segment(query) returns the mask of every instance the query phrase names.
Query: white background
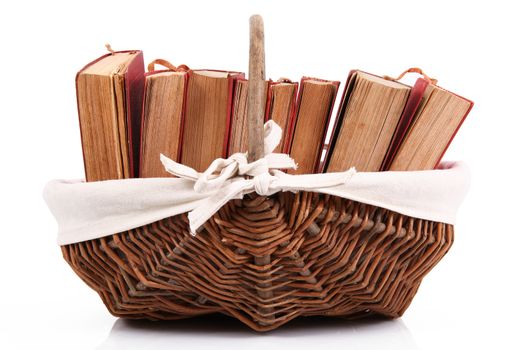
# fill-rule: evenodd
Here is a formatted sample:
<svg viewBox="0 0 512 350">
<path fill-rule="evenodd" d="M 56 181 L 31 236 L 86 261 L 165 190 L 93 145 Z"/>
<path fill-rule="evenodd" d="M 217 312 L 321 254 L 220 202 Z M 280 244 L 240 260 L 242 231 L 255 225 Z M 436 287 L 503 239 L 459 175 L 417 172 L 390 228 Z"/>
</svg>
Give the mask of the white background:
<svg viewBox="0 0 512 350">
<path fill-rule="evenodd" d="M 244 1 L 199 3 L 191 1 L 151 3 L 100 1 L 74 2 L 32 1 L 0 2 L 0 74 L 0 189 L 1 219 L 0 262 L 0 349 L 138 349 L 146 345 L 154 349 L 204 348 L 269 349 L 273 348 L 370 349 L 512 348 L 511 332 L 512 292 L 510 287 L 512 230 L 510 222 L 511 174 L 512 124 L 511 106 L 511 12 L 506 2 L 366 1 L 337 2 L 309 1 Z M 409 66 L 419 66 L 439 80 L 441 86 L 474 100 L 475 106 L 444 159 L 467 161 L 472 170 L 472 188 L 459 214 L 454 247 L 426 278 L 410 308 L 400 320 L 349 323 L 338 320 L 299 321 L 269 334 L 257 334 L 230 320 L 221 319 L 159 323 L 131 322 L 116 319 L 109 314 L 96 294 L 75 275 L 63 259 L 56 243 L 56 223 L 40 197 L 44 184 L 54 178 L 82 178 L 83 170 L 74 85 L 75 72 L 89 61 L 105 53 L 103 43 L 110 42 L 114 49 L 142 49 L 147 62 L 158 57 L 195 68 L 210 68 L 246 71 L 248 57 L 248 18 L 253 12 L 264 15 L 266 31 L 267 75 L 274 79 L 285 76 L 296 80 L 305 75 L 344 81 L 350 68 L 359 68 L 373 73 L 396 75 Z"/>
</svg>

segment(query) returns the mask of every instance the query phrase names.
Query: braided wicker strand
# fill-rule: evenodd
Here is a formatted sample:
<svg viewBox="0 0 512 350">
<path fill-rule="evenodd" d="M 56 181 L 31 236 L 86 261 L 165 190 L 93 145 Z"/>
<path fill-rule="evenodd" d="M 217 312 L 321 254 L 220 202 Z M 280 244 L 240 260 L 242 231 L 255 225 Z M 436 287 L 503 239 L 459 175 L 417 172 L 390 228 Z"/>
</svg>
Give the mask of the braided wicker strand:
<svg viewBox="0 0 512 350">
<path fill-rule="evenodd" d="M 183 214 L 111 236 L 63 246 L 62 251 L 65 259 L 82 280 L 98 293 L 110 312 L 118 317 L 173 320 L 211 313 L 223 313 L 236 318 L 256 331 L 272 330 L 299 316 L 319 315 L 348 317 L 375 314 L 398 318 L 407 309 L 423 278 L 447 252 L 453 241 L 453 226 L 409 217 L 383 209 L 336 197 L 308 192 L 291 193 L 287 192 L 267 197 L 251 196 L 229 202 L 204 225 L 204 229 L 194 238 L 189 233 L 187 217 Z M 254 263 L 254 256 L 270 256 L 270 264 L 262 266 Z M 271 292 L 272 298 L 265 298 L 263 292 Z"/>
</svg>

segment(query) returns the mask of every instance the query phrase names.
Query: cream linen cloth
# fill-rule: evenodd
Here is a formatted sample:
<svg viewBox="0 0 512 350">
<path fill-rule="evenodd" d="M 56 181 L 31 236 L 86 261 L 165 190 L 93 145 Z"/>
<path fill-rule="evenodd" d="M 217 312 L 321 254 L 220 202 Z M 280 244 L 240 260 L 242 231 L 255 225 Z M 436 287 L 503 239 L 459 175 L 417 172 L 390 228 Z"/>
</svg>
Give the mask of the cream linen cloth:
<svg viewBox="0 0 512 350">
<path fill-rule="evenodd" d="M 278 170 L 296 168 L 295 162 L 286 154 L 271 153 L 281 139 L 281 129 L 272 121 L 265 123 L 265 157 L 248 164 L 246 154 L 237 153 L 227 159 L 216 159 L 204 173 L 199 173 L 189 167 L 175 162 L 162 155 L 161 160 L 167 171 L 179 178 L 142 178 L 88 182 L 81 180 L 53 180 L 46 185 L 43 195 L 48 206 L 58 222 L 58 245 L 64 245 L 106 236 L 138 227 L 178 214 L 188 212 L 191 235 L 195 235 L 196 230 L 227 202 L 251 192 L 256 192 L 261 195 L 270 195 L 280 191 L 309 191 L 333 195 L 385 208 L 408 216 L 451 224 L 455 223 L 456 213 L 469 187 L 469 172 L 467 166 L 459 162 L 443 162 L 437 170 L 397 172 L 356 172 L 353 168 L 344 172 L 318 174 L 290 175 Z"/>
</svg>

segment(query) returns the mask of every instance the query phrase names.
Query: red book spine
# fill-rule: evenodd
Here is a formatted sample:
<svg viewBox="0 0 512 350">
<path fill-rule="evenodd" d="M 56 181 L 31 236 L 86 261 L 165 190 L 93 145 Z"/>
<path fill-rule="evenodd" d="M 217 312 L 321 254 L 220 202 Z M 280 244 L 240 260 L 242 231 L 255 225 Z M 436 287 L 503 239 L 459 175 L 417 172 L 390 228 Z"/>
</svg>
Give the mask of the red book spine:
<svg viewBox="0 0 512 350">
<path fill-rule="evenodd" d="M 144 66 L 143 55 L 141 51 L 139 52 L 129 65 L 125 74 L 125 90 L 127 118 L 127 125 L 129 149 L 130 177 L 139 177 L 140 143 L 142 127 L 142 111 L 144 91 L 144 75 L 145 71 Z"/>
<path fill-rule="evenodd" d="M 183 94 L 183 98 L 181 116 L 181 120 L 179 134 L 179 140 L 177 152 L 178 153 L 177 160 L 179 162 L 181 162 L 182 150 L 183 138 L 185 121 L 185 117 L 187 105 L 187 98 L 188 88 L 189 76 L 187 73 L 184 78 L 185 78 L 185 83 Z"/>
</svg>

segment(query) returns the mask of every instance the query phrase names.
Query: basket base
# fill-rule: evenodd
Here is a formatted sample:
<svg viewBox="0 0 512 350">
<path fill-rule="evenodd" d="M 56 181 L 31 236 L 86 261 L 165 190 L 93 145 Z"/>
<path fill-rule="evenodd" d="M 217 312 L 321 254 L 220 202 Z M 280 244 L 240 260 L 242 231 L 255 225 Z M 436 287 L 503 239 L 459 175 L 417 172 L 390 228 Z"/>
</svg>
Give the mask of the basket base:
<svg viewBox="0 0 512 350">
<path fill-rule="evenodd" d="M 272 330 L 297 317 L 314 315 L 352 317 L 378 314 L 393 318 L 401 316 L 411 302 L 423 278 L 447 252 L 453 241 L 453 225 L 412 218 L 384 209 L 336 197 L 309 192 L 287 193 L 264 197 L 251 194 L 242 199 L 229 202 L 205 224 L 195 238 L 189 234 L 187 216 L 182 214 L 135 229 L 98 239 L 62 246 L 63 256 L 80 278 L 98 293 L 110 312 L 117 317 L 162 320 L 180 319 L 211 313 L 222 313 L 236 318 L 256 331 Z"/>
</svg>

